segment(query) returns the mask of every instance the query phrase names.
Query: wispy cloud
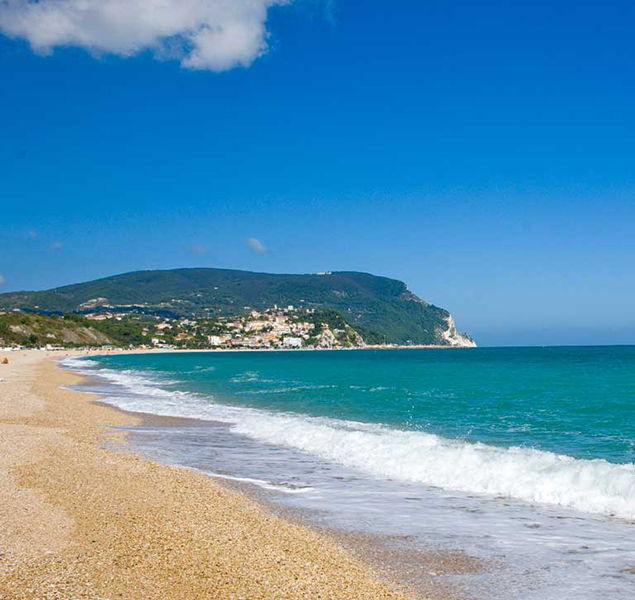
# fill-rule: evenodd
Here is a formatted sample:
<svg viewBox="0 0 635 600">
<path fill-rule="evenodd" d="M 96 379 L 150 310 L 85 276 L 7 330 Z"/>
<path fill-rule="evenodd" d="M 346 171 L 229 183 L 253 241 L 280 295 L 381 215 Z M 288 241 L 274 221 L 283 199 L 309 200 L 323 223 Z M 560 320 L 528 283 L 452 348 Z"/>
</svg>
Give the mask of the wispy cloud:
<svg viewBox="0 0 635 600">
<path fill-rule="evenodd" d="M 60 250 L 64 248 L 64 243 L 60 242 L 55 242 L 50 245 L 50 249 L 53 250 Z"/>
<path fill-rule="evenodd" d="M 268 9 L 274 5 L 289 4 L 291 0 L 40 0 L 0 0 L 0 30 L 8 36 L 26 39 L 34 51 L 41 54 L 50 54 L 54 48 L 73 46 L 82 48 L 96 55 L 107 53 L 128 57 L 150 49 L 157 58 L 177 58 L 184 68 L 222 71 L 239 66 L 246 67 L 268 50 L 266 25 Z"/>
<path fill-rule="evenodd" d="M 246 240 L 247 246 L 252 250 L 257 253 L 262 254 L 266 253 L 268 250 L 266 246 L 262 242 L 256 238 L 253 237 Z"/>
<path fill-rule="evenodd" d="M 208 253 L 208 249 L 205 245 L 199 244 L 194 244 L 190 246 L 190 250 L 195 254 L 199 255 L 203 255 Z"/>
<path fill-rule="evenodd" d="M 6 282 L 6 278 L 4 276 L 0 274 L 0 286 L 4 284 Z"/>
</svg>

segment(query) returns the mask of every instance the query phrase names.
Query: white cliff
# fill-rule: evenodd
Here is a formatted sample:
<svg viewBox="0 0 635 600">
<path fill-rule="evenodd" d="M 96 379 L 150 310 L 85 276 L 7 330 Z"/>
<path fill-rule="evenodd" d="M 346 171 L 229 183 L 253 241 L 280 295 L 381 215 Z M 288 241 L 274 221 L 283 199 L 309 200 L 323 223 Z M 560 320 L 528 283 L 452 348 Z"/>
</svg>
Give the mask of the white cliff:
<svg viewBox="0 0 635 600">
<path fill-rule="evenodd" d="M 475 347 L 477 346 L 473 339 L 467 334 L 458 332 L 452 316 L 448 314 L 445 320 L 446 320 L 447 328 L 445 329 L 440 326 L 437 329 L 437 335 L 443 343 L 453 347 Z"/>
</svg>

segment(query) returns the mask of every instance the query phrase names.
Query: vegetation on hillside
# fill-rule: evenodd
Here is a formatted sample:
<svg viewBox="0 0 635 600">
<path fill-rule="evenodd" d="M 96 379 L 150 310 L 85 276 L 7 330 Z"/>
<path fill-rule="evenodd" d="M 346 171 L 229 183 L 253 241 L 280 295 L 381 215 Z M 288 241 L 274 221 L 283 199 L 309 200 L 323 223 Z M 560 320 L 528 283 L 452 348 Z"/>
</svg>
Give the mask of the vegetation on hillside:
<svg viewBox="0 0 635 600">
<path fill-rule="evenodd" d="M 275 305 L 283 306 L 290 305 L 321 310 L 333 309 L 343 314 L 347 323 L 363 332 L 368 342 L 432 344 L 439 343 L 438 328 L 445 329 L 449 312 L 424 302 L 410 293 L 403 282 L 364 273 L 340 272 L 324 275 L 280 275 L 218 269 L 178 269 L 162 271 L 140 271 L 40 292 L 18 292 L 0 295 L 0 310 L 31 310 L 50 313 L 91 312 L 123 307 L 135 312 L 213 319 L 219 316 L 231 316 L 243 314 L 250 310 L 264 310 Z"/>
<path fill-rule="evenodd" d="M 100 319 L 90 318 L 77 314 L 49 315 L 16 312 L 0 313 L 0 346 L 44 347 L 48 345 L 68 348 L 88 346 L 97 347 L 106 345 L 125 348 L 129 347 L 150 346 L 196 349 L 211 348 L 211 336 L 221 336 L 226 340 L 225 347 L 254 347 L 251 327 L 256 323 L 260 325 L 255 332 L 256 336 L 271 332 L 276 319 L 283 319 L 282 329 L 298 324 L 303 331 L 308 331 L 301 342 L 303 347 L 323 347 L 325 334 L 330 341 L 329 347 L 349 347 L 363 345 L 364 341 L 357 331 L 346 322 L 341 313 L 333 310 L 315 311 L 299 309 L 285 310 L 233 318 L 221 317 L 217 320 L 169 319 L 134 313 Z M 281 347 L 285 337 L 293 337 L 298 334 L 289 331 L 273 336 L 273 341 L 265 347 Z"/>
<path fill-rule="evenodd" d="M 9 346 L 40 347 L 47 345 L 70 347 L 91 346 L 118 345 L 115 340 L 107 335 L 85 319 L 74 315 L 67 318 L 63 317 L 53 317 L 34 314 L 14 313 L 0 314 L 0 346 Z"/>
</svg>

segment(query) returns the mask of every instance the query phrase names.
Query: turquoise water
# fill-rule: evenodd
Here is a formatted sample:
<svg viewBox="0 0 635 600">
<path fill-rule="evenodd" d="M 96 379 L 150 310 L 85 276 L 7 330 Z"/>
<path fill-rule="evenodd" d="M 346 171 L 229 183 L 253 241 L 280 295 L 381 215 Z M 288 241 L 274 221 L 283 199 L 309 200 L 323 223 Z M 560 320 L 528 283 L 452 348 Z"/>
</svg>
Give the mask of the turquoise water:
<svg viewBox="0 0 635 600">
<path fill-rule="evenodd" d="M 635 463 L 635 347 L 557 347 L 553 348 L 527 348 L 381 351 L 169 354 L 114 356 L 98 359 L 105 367 L 153 372 L 177 381 L 171 388 L 211 396 L 225 404 L 386 425 L 398 429 L 428 432 L 447 438 L 505 447 L 518 446 L 535 448 L 579 458 L 600 458 L 617 463 Z"/>
<path fill-rule="evenodd" d="M 633 600 L 635 592 L 635 347 L 529 348 L 373 351 L 188 353 L 107 356 L 64 361 L 68 367 L 93 376 L 83 388 L 98 394 L 107 402 L 126 410 L 198 419 L 183 426 L 135 428 L 130 439 L 137 450 L 165 462 L 254 485 L 274 501 L 305 510 L 328 526 L 406 539 L 425 548 L 461 550 L 501 567 L 455 579 L 467 597 L 509 600 L 595 600 L 602 598 Z"/>
</svg>

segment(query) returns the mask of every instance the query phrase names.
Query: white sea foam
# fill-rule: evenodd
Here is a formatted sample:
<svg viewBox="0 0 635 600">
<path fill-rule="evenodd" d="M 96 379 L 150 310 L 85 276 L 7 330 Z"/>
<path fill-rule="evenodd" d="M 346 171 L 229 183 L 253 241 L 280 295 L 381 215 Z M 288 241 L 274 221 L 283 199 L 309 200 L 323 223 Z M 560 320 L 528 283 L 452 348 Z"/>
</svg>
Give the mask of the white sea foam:
<svg viewBox="0 0 635 600">
<path fill-rule="evenodd" d="M 287 482 L 276 483 L 254 478 L 233 476 L 207 471 L 201 471 L 210 476 L 227 480 L 253 484 L 264 489 L 276 491 L 288 494 L 301 494 L 309 492 L 315 489 L 310 486 L 303 486 L 299 487 Z"/>
<path fill-rule="evenodd" d="M 216 366 L 212 366 L 204 367 L 198 366 L 193 371 L 189 371 L 189 373 L 199 373 L 212 372 L 216 370 Z"/>
<path fill-rule="evenodd" d="M 238 394 L 251 396 L 251 395 L 274 394 L 286 393 L 305 390 L 314 390 L 334 388 L 334 385 L 299 385 L 295 386 L 291 386 L 279 388 L 260 389 L 238 392 Z"/>
<path fill-rule="evenodd" d="M 76 369 L 81 370 L 97 368 L 99 366 L 96 362 L 83 358 L 73 357 L 69 357 L 63 359 L 59 361 L 64 367 L 71 369 Z"/>
<path fill-rule="evenodd" d="M 529 502 L 559 505 L 587 512 L 606 514 L 630 519 L 635 517 L 635 464 L 620 465 L 601 460 L 581 460 L 548 452 L 518 447 L 502 448 L 447 439 L 421 432 L 400 431 L 378 426 L 373 431 L 333 421 L 294 416 L 257 415 L 247 415 L 233 427 L 235 431 L 265 442 L 297 448 L 337 463 L 383 477 L 405 481 L 417 482 L 446 489 L 513 498 Z"/>
<path fill-rule="evenodd" d="M 447 439 L 420 431 L 401 431 L 378 425 L 265 411 L 215 403 L 212 398 L 161 389 L 167 382 L 154 379 L 153 374 L 130 371 L 100 369 L 92 372 L 130 390 L 131 394 L 106 399 L 123 408 L 164 415 L 202 418 L 230 423 L 235 432 L 266 443 L 298 449 L 348 467 L 358 469 L 382 478 L 423 483 L 430 486 L 470 493 L 513 498 L 532 503 L 543 503 L 629 519 L 635 518 L 635 465 L 610 463 L 604 460 L 584 460 L 533 449 L 516 447 L 506 448 Z M 66 365 L 72 368 L 85 367 L 86 363 L 80 365 L 67 360 Z"/>
</svg>

